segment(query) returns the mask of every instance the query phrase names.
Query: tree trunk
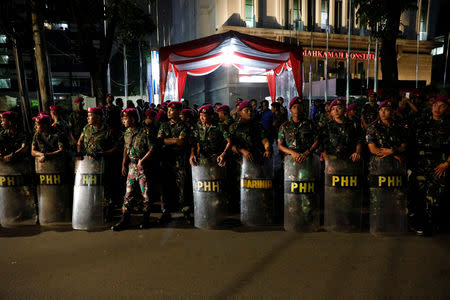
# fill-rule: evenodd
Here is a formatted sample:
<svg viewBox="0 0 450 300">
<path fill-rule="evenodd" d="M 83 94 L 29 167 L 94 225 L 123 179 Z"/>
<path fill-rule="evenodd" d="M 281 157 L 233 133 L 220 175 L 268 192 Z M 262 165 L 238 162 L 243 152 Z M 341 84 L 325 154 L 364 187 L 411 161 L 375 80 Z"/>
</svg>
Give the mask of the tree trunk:
<svg viewBox="0 0 450 300">
<path fill-rule="evenodd" d="M 381 62 L 381 67 L 383 83 L 385 88 L 390 89 L 398 89 L 398 68 L 397 55 L 396 42 L 399 30 L 400 21 L 401 13 L 401 7 L 395 3 L 389 11 L 389 16 L 387 19 L 386 28 L 381 40 L 382 44 L 380 52 Z"/>
<path fill-rule="evenodd" d="M 24 130 L 30 135 L 32 131 L 31 120 L 31 112 L 29 99 L 28 94 L 28 88 L 25 74 L 23 61 L 21 47 L 17 44 L 17 40 L 15 38 L 13 41 L 13 52 L 15 61 L 19 94 L 19 99 L 22 115 Z"/>
<path fill-rule="evenodd" d="M 49 71 L 47 57 L 47 53 L 46 44 L 43 25 L 43 19 L 42 17 L 44 4 L 42 0 L 31 0 L 32 17 L 32 21 L 33 37 L 35 45 L 35 54 L 36 66 L 38 74 L 39 83 L 39 87 L 42 104 L 43 109 L 48 111 L 50 106 L 53 102 L 53 97 L 52 92 L 51 81 L 49 77 Z"/>
</svg>

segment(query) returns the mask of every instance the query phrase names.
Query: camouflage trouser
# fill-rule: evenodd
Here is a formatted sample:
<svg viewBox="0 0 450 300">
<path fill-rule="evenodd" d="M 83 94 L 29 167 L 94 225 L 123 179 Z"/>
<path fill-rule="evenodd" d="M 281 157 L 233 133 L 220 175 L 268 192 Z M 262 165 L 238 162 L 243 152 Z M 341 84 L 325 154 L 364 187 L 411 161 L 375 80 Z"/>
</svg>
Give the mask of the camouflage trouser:
<svg viewBox="0 0 450 300">
<path fill-rule="evenodd" d="M 443 224 L 445 217 L 449 212 L 448 198 L 449 194 L 449 183 L 448 185 L 449 178 L 448 176 L 438 179 L 434 175 L 433 177 L 434 170 L 429 170 L 426 175 L 421 175 L 425 173 L 416 174 L 415 178 L 417 186 L 418 195 L 418 205 L 417 212 L 421 220 L 424 224 L 433 225 L 433 226 L 438 225 L 448 226 L 448 224 Z"/>
<path fill-rule="evenodd" d="M 126 182 L 126 191 L 122 208 L 122 212 L 124 213 L 128 211 L 130 202 L 133 200 L 133 195 L 135 191 L 136 184 L 139 184 L 140 192 L 143 198 L 142 205 L 143 205 L 142 209 L 143 213 L 148 212 L 150 207 L 150 202 L 148 194 L 148 185 L 146 176 L 143 168 L 138 168 L 136 163 L 129 163 L 129 169 L 128 174 Z"/>
<path fill-rule="evenodd" d="M 177 157 L 163 163 L 163 169 L 166 174 L 165 178 L 170 181 L 165 185 L 164 196 L 164 200 L 163 209 L 173 210 L 177 203 L 181 209 L 187 209 L 189 205 L 186 200 L 184 189 L 185 189 L 186 177 L 186 162 L 184 157 L 185 156 L 181 155 Z M 173 188 L 173 182 L 176 186 L 176 189 Z M 176 196 L 173 194 L 176 193 Z"/>
</svg>

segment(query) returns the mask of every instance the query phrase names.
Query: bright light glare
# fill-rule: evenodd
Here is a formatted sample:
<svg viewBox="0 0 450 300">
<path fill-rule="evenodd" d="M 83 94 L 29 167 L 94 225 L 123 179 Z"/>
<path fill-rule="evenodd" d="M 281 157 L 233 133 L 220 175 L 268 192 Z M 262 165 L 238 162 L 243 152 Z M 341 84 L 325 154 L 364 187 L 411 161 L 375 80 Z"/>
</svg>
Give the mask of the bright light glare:
<svg viewBox="0 0 450 300">
<path fill-rule="evenodd" d="M 234 50 L 235 50 L 233 46 L 231 44 L 230 46 L 226 46 L 222 51 L 222 55 L 221 55 L 224 62 L 224 66 L 229 66 L 233 63 L 234 57 Z"/>
</svg>

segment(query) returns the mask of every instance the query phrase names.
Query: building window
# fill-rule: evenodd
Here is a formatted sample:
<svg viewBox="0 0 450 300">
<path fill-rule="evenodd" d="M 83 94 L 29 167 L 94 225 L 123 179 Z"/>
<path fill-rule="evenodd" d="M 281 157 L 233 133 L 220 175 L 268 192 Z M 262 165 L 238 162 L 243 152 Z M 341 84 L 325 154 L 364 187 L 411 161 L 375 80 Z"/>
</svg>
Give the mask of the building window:
<svg viewBox="0 0 450 300">
<path fill-rule="evenodd" d="M 324 63 L 326 63 L 322 60 L 318 60 L 318 68 L 317 73 L 320 79 L 324 77 Z"/>
<path fill-rule="evenodd" d="M 428 0 L 423 0 L 418 2 L 422 3 L 421 4 L 420 13 L 419 34 L 419 40 L 427 40 L 427 33 L 428 13 Z"/>
<path fill-rule="evenodd" d="M 322 0 L 321 3 L 321 27 L 322 29 L 326 29 L 327 22 L 328 16 L 329 4 L 329 0 Z"/>
<path fill-rule="evenodd" d="M 0 64 L 8 64 L 9 60 L 9 56 L 7 55 L 0 55 Z"/>
<path fill-rule="evenodd" d="M 254 9 L 254 1 L 252 0 L 245 0 L 245 18 L 246 26 L 249 27 L 255 27 L 254 20 L 255 22 Z"/>
<path fill-rule="evenodd" d="M 0 78 L 0 89 L 10 89 L 11 87 L 11 80 L 8 78 Z"/>
<path fill-rule="evenodd" d="M 339 30 L 342 26 L 342 1 L 340 0 L 332 0 L 330 1 L 335 1 L 335 15 L 334 13 L 335 18 L 334 23 L 334 27 Z"/>
<path fill-rule="evenodd" d="M 5 44 L 7 40 L 6 37 L 6 35 L 4 35 L 0 34 L 0 44 Z"/>
<path fill-rule="evenodd" d="M 294 30 L 303 30 L 303 23 L 301 19 L 302 15 L 301 6 L 301 0 L 293 0 L 293 20 Z"/>
</svg>

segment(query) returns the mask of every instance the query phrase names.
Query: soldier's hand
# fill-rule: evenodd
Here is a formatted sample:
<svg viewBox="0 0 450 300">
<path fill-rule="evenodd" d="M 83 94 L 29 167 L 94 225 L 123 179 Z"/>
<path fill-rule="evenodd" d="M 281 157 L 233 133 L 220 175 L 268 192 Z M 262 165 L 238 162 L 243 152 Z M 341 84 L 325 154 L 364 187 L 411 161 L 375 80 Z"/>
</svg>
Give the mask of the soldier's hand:
<svg viewBox="0 0 450 300">
<path fill-rule="evenodd" d="M 440 178 L 446 174 L 446 170 L 448 169 L 449 165 L 448 161 L 440 164 L 434 169 L 435 173 L 434 173 L 437 178 Z"/>
<path fill-rule="evenodd" d="M 355 152 L 356 153 L 353 153 L 350 157 L 353 162 L 359 161 L 360 159 L 361 158 L 359 153 Z"/>
<path fill-rule="evenodd" d="M 388 156 L 393 154 L 394 153 L 393 149 L 384 148 L 380 148 L 378 152 L 375 154 L 381 158 L 384 158 Z"/>
<path fill-rule="evenodd" d="M 10 162 L 12 159 L 12 154 L 8 155 L 7 155 L 3 157 L 3 160 L 6 162 Z"/>
<path fill-rule="evenodd" d="M 139 159 L 137 165 L 138 169 L 142 169 L 143 167 L 143 163 L 141 159 Z"/>
<path fill-rule="evenodd" d="M 42 156 L 37 160 L 41 163 L 45 162 L 45 156 Z"/>
<path fill-rule="evenodd" d="M 299 156 L 298 163 L 300 164 L 304 162 L 310 153 L 308 152 L 310 151 L 307 151 L 303 153 Z"/>
<path fill-rule="evenodd" d="M 272 152 L 270 150 L 266 150 L 264 153 L 264 157 L 266 158 L 270 158 L 272 156 Z"/>
<path fill-rule="evenodd" d="M 197 159 L 195 155 L 191 155 L 189 159 L 189 161 L 191 165 L 192 166 L 196 166 L 198 164 Z"/>
<path fill-rule="evenodd" d="M 291 154 L 292 158 L 295 162 L 300 163 L 300 160 L 301 154 L 297 152 L 294 152 L 294 154 Z"/>
<path fill-rule="evenodd" d="M 244 157 L 249 161 L 251 161 L 249 162 L 253 161 L 253 158 L 251 154 L 248 150 L 244 149 L 242 149 L 241 152 Z"/>
<path fill-rule="evenodd" d="M 123 165 L 122 168 L 122 176 L 127 176 L 127 169 L 125 165 Z"/>
<path fill-rule="evenodd" d="M 404 159 L 404 156 L 402 155 L 394 155 L 393 157 L 401 163 L 403 163 Z"/>
<path fill-rule="evenodd" d="M 218 156 L 217 159 L 218 164 L 220 167 L 224 167 L 226 164 L 225 160 L 224 159 L 224 155 L 222 154 Z"/>
</svg>

